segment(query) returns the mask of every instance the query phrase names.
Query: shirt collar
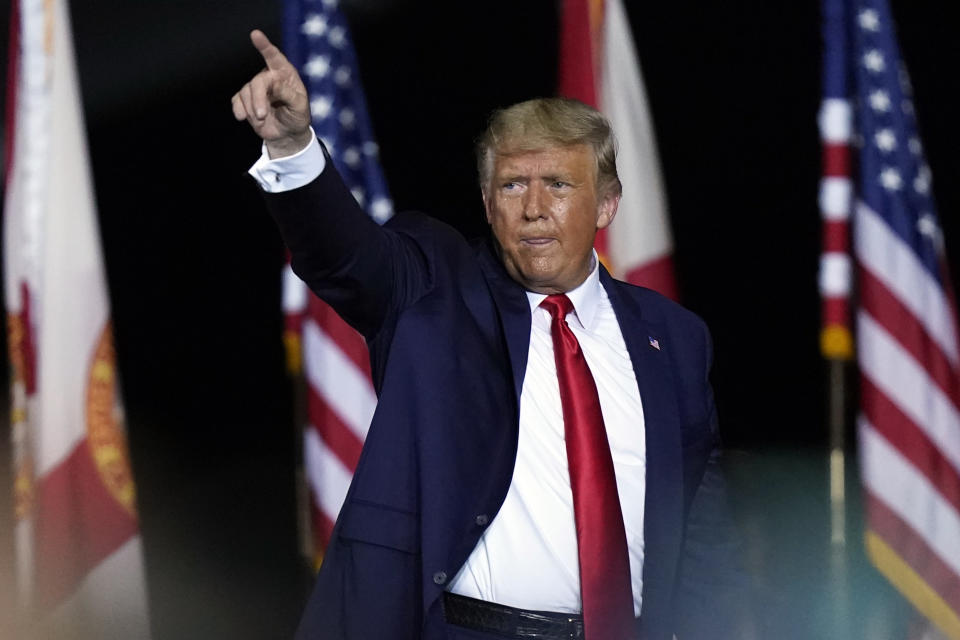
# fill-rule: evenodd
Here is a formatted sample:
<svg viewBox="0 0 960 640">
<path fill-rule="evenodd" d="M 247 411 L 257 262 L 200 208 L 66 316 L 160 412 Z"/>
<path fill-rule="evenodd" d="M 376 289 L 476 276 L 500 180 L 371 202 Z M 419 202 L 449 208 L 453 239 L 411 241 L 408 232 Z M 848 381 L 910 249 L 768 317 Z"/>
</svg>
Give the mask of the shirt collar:
<svg viewBox="0 0 960 640">
<path fill-rule="evenodd" d="M 591 260 L 592 268 L 585 281 L 575 288 L 565 293 L 570 300 L 574 308 L 574 312 L 582 326 L 586 329 L 591 329 L 595 317 L 595 313 L 602 296 L 602 287 L 599 277 L 599 262 L 597 254 L 593 249 Z M 536 312 L 540 304 L 548 295 L 526 291 L 532 315 Z"/>
</svg>

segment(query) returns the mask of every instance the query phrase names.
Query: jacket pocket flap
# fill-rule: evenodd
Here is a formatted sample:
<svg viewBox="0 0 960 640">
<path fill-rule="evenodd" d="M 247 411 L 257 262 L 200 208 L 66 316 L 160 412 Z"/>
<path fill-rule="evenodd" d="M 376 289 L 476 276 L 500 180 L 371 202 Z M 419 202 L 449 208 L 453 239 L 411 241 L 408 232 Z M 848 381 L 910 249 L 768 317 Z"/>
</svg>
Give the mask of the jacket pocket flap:
<svg viewBox="0 0 960 640">
<path fill-rule="evenodd" d="M 345 540 L 353 540 L 392 548 L 410 553 L 417 553 L 419 549 L 418 516 L 414 513 L 401 511 L 378 505 L 361 502 L 352 502 L 345 507 L 339 536 Z"/>
</svg>

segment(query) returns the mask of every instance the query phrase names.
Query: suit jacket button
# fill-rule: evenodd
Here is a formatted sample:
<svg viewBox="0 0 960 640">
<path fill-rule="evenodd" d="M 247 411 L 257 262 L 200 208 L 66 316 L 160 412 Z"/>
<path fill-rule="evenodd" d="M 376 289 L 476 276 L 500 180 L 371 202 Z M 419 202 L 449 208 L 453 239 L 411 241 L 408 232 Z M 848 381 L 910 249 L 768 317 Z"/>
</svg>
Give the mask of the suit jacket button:
<svg viewBox="0 0 960 640">
<path fill-rule="evenodd" d="M 488 524 L 489 520 L 488 516 L 485 514 L 481 514 L 476 516 L 475 521 L 477 526 L 485 526 Z"/>
<path fill-rule="evenodd" d="M 438 585 L 444 585 L 447 579 L 447 574 L 442 571 L 437 571 L 433 576 L 433 581 Z"/>
</svg>

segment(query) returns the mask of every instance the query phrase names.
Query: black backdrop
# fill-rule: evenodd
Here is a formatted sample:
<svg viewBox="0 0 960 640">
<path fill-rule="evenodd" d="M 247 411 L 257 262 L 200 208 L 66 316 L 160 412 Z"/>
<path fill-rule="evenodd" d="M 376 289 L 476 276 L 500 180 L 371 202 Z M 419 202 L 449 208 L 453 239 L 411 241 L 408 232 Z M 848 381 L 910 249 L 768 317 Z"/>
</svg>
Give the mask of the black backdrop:
<svg viewBox="0 0 960 640">
<path fill-rule="evenodd" d="M 142 520 L 157 638 L 287 637 L 296 621 L 307 580 L 297 555 L 293 489 L 297 442 L 280 341 L 279 280 L 283 249 L 246 170 L 260 150 L 253 133 L 232 119 L 228 99 L 261 64 L 246 35 L 257 26 L 279 41 L 280 4 L 242 0 L 223 2 L 74 0 L 72 12 Z M 715 334 L 714 379 L 724 438 L 736 450 L 825 448 L 824 368 L 817 351 L 818 174 L 819 30 L 817 3 L 740 0 L 722 3 L 628 3 L 656 127 L 674 229 L 678 274 L 684 303 L 705 318 Z M 397 208 L 417 208 L 446 220 L 471 237 L 485 232 L 470 147 L 491 108 L 554 91 L 557 18 L 555 1 L 454 3 L 437 0 L 345 0 L 384 167 Z M 917 107 L 949 249 L 960 260 L 958 160 L 956 65 L 960 58 L 948 3 L 895 1 L 905 58 L 914 78 Z"/>
</svg>

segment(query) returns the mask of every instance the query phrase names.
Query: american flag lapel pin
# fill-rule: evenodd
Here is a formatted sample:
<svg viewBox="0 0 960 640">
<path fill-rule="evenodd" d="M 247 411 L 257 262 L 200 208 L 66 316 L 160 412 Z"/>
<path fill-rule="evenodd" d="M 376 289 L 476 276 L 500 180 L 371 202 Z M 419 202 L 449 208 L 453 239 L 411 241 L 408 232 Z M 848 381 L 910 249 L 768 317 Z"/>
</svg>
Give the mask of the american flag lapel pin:
<svg viewBox="0 0 960 640">
<path fill-rule="evenodd" d="M 651 336 L 648 336 L 649 343 L 651 347 L 659 351 L 661 348 L 658 339 L 655 338 Z"/>
</svg>

